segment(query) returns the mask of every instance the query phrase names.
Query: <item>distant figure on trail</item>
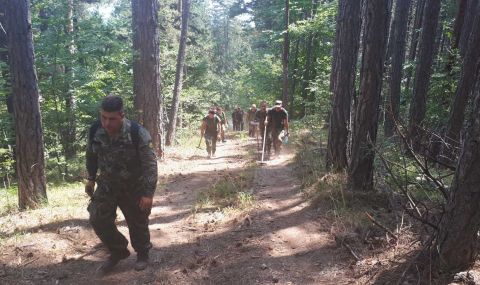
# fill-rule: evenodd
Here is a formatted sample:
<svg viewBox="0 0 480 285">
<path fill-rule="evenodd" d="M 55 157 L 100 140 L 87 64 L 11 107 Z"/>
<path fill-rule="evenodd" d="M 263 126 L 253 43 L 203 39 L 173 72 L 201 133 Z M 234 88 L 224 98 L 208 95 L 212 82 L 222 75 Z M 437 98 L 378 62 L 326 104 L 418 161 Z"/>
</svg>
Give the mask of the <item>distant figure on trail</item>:
<svg viewBox="0 0 480 285">
<path fill-rule="evenodd" d="M 282 106 L 282 101 L 277 100 L 272 109 L 267 110 L 267 117 L 265 121 L 265 125 L 267 126 L 267 153 L 270 154 L 271 147 L 272 141 L 274 148 L 276 155 L 280 154 L 282 141 L 282 137 L 289 135 L 288 114 L 286 110 Z"/>
<path fill-rule="evenodd" d="M 237 107 L 235 114 L 235 119 L 237 123 L 237 131 L 243 131 L 244 129 L 244 111 L 239 107 Z"/>
<path fill-rule="evenodd" d="M 254 104 L 252 104 L 251 108 L 248 110 L 247 115 L 247 121 L 249 129 L 249 137 L 255 137 L 256 130 L 257 126 L 257 124 L 255 121 L 255 117 L 257 110 L 256 105 Z"/>
<path fill-rule="evenodd" d="M 219 132 L 221 128 L 221 119 L 215 114 L 215 110 L 209 110 L 208 114 L 203 118 L 201 126 L 201 134 L 205 139 L 206 146 L 209 159 L 215 157 L 217 137 Z"/>
<path fill-rule="evenodd" d="M 115 224 L 117 206 L 122 211 L 129 229 L 130 238 L 132 246 L 137 253 L 137 260 L 135 266 L 136 271 L 144 270 L 148 265 L 149 251 L 152 247 L 148 225 L 153 199 L 158 177 L 156 156 L 151 146 L 151 137 L 147 130 L 138 124 L 125 118 L 122 99 L 118 96 L 110 95 L 103 99 L 100 112 L 101 119 L 90 126 L 86 155 L 86 166 L 88 174 L 85 192 L 92 198 L 88 207 L 89 221 L 97 235 L 109 251 L 110 255 L 98 269 L 99 273 L 105 274 L 111 271 L 119 261 L 128 257 L 130 253 L 127 247 L 128 241 L 118 230 Z M 97 169 L 101 170 L 97 177 Z"/>
<path fill-rule="evenodd" d="M 217 116 L 221 119 L 221 121 L 220 138 L 222 142 L 226 142 L 225 137 L 225 130 L 228 129 L 228 123 L 226 115 L 223 111 L 221 107 L 217 107 L 216 109 L 217 113 L 216 111 Z"/>
<path fill-rule="evenodd" d="M 239 106 L 237 106 L 234 110 L 232 114 L 232 118 L 233 128 L 234 131 L 239 131 L 243 130 L 243 112 Z"/>
<path fill-rule="evenodd" d="M 234 109 L 232 113 L 232 125 L 233 131 L 237 131 L 238 129 L 238 123 L 236 119 L 236 112 L 238 107 L 234 108 Z"/>
<path fill-rule="evenodd" d="M 267 105 L 266 101 L 262 101 L 260 104 L 260 109 L 258 110 L 257 111 L 255 115 L 255 121 L 259 123 L 259 130 L 262 141 L 263 142 L 264 133 L 265 129 L 265 122 L 267 115 Z"/>
</svg>

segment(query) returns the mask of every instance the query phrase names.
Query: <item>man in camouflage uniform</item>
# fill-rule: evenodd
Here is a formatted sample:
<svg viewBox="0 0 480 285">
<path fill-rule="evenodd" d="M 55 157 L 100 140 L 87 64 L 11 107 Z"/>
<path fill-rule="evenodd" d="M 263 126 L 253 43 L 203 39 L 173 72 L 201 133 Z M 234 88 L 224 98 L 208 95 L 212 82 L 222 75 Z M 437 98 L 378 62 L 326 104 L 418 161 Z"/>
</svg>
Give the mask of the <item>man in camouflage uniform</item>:
<svg viewBox="0 0 480 285">
<path fill-rule="evenodd" d="M 216 112 L 217 116 L 221 119 L 221 121 L 220 138 L 222 142 L 226 142 L 225 137 L 225 131 L 228 127 L 228 122 L 226 116 L 221 107 L 217 107 L 216 110 L 218 111 Z"/>
<path fill-rule="evenodd" d="M 257 110 L 256 105 L 254 104 L 252 104 L 251 108 L 248 110 L 247 115 L 247 120 L 249 131 L 249 137 L 255 137 L 257 126 L 256 121 L 255 123 L 255 118 Z"/>
<path fill-rule="evenodd" d="M 265 122 L 267 115 L 267 105 L 266 101 L 262 101 L 260 104 L 260 109 L 258 110 L 257 111 L 255 115 L 255 121 L 259 123 L 259 130 L 262 141 L 263 143 L 263 140 L 265 132 Z"/>
<path fill-rule="evenodd" d="M 289 135 L 288 112 L 282 107 L 282 100 L 277 100 L 272 108 L 267 111 L 267 116 L 265 122 L 266 127 L 267 125 L 267 134 L 266 141 L 267 152 L 270 156 L 271 145 L 273 144 L 276 156 L 280 154 L 282 142 L 281 137 Z"/>
<path fill-rule="evenodd" d="M 215 157 L 217 137 L 218 133 L 221 128 L 221 119 L 215 114 L 215 110 L 209 110 L 208 115 L 203 118 L 201 128 L 201 135 L 204 136 L 207 150 L 209 158 Z"/>
<path fill-rule="evenodd" d="M 88 181 L 85 188 L 86 193 L 92 198 L 88 207 L 90 223 L 97 235 L 110 252 L 110 256 L 99 268 L 100 273 L 108 273 L 121 260 L 127 258 L 130 254 L 127 248 L 128 241 L 118 230 L 115 224 L 117 206 L 121 209 L 129 229 L 130 239 L 133 247 L 137 254 L 136 270 L 144 270 L 148 265 L 148 253 L 151 248 L 148 218 L 151 210 L 153 197 L 156 188 L 157 178 L 157 160 L 151 146 L 151 138 L 147 130 L 124 117 L 122 98 L 110 95 L 103 100 L 100 111 L 101 120 L 91 126 L 86 155 L 87 161 Z M 97 169 L 101 170 L 97 177 Z M 98 185 L 94 192 L 95 184 Z"/>
</svg>

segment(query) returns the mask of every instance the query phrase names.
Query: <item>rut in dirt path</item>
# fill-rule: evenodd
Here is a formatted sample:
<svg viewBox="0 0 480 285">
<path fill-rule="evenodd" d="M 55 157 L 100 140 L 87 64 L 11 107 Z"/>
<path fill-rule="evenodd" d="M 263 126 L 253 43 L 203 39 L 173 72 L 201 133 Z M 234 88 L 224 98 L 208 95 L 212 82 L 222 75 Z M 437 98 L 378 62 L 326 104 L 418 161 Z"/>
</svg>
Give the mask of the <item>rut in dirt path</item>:
<svg viewBox="0 0 480 285">
<path fill-rule="evenodd" d="M 320 214 L 305 201 L 300 190 L 300 183 L 294 174 L 291 163 L 294 155 L 287 152 L 263 166 L 254 167 L 254 183 L 244 190 L 254 195 L 256 208 L 245 212 L 230 212 L 215 208 L 194 210 L 199 194 L 222 180 L 234 179 L 255 165 L 256 151 L 255 141 L 237 139 L 218 146 L 217 159 L 207 159 L 204 151 L 197 150 L 190 152 L 173 151 L 168 161 L 159 165 L 161 190 L 156 193 L 150 222 L 151 238 L 154 247 L 151 252 L 151 266 L 143 272 L 134 271 L 135 254 L 121 262 L 111 275 L 97 278 L 93 273 L 107 253 L 98 244 L 98 240 L 89 227 L 82 231 L 81 239 L 92 249 L 79 258 L 37 266 L 25 266 L 23 273 L 30 277 L 22 284 L 274 284 L 345 284 L 355 282 L 349 277 L 349 258 L 345 251 L 337 247 L 333 238 L 329 233 L 329 225 L 322 221 Z M 125 224 L 120 218 L 119 230 L 127 235 Z"/>
</svg>

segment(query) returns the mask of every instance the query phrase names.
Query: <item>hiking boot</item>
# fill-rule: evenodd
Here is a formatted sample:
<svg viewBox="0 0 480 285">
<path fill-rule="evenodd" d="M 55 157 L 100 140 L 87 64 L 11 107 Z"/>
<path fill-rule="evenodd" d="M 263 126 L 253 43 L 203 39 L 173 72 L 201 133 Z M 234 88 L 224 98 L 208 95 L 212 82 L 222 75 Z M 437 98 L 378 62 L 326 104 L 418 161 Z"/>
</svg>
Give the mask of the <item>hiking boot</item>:
<svg viewBox="0 0 480 285">
<path fill-rule="evenodd" d="M 125 259 L 130 256 L 130 252 L 126 249 L 124 251 L 111 253 L 111 254 L 106 261 L 104 261 L 102 265 L 98 268 L 98 272 L 101 274 L 106 274 L 112 271 L 113 268 L 123 259 Z"/>
<path fill-rule="evenodd" d="M 216 158 L 216 157 L 215 153 L 212 153 L 211 158 Z"/>
<path fill-rule="evenodd" d="M 136 271 L 140 271 L 144 270 L 148 267 L 148 263 L 149 259 L 148 253 L 138 253 L 137 256 L 137 260 L 134 267 Z"/>
</svg>

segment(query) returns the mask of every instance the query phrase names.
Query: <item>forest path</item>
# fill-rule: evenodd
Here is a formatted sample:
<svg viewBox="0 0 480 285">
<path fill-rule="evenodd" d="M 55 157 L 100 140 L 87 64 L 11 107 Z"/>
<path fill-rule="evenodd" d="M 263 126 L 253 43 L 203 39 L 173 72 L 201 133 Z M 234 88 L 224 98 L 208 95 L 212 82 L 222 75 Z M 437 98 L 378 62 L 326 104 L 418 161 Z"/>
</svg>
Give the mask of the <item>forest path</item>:
<svg viewBox="0 0 480 285">
<path fill-rule="evenodd" d="M 66 222 L 33 233 L 30 242 L 42 236 L 44 249 L 28 249 L 38 259 L 33 262 L 15 267 L 22 271 L 12 275 L 12 268 L 4 266 L 3 275 L 0 268 L 0 283 L 10 284 L 275 284 L 355 284 L 355 279 L 349 277 L 351 260 L 343 248 L 338 248 L 330 232 L 330 226 L 304 198 L 300 190 L 300 181 L 295 177 L 292 163 L 293 155 L 287 148 L 282 155 L 269 161 L 263 166 L 258 166 L 255 162 L 257 156 L 255 139 L 231 139 L 218 145 L 217 158 L 207 160 L 205 150 L 171 150 L 167 161 L 159 165 L 160 179 L 150 219 L 151 240 L 154 246 L 151 252 L 151 265 L 143 272 L 134 272 L 135 253 L 120 263 L 110 275 L 100 277 L 95 275 L 95 270 L 106 256 L 106 252 L 88 225 L 86 214 Z M 237 210 L 220 210 L 216 207 L 198 207 L 200 193 L 223 184 L 242 184 L 249 175 L 253 175 L 247 189 L 242 189 L 255 197 L 255 206 L 249 209 Z M 128 237 L 128 230 L 120 214 L 118 223 L 120 231 Z M 51 242 L 56 249 L 63 244 L 63 250 L 51 253 Z M 46 236 L 45 231 L 57 237 Z M 23 242 L 28 246 L 29 238 Z M 1 260 L 6 263 L 7 256 Z"/>
</svg>

